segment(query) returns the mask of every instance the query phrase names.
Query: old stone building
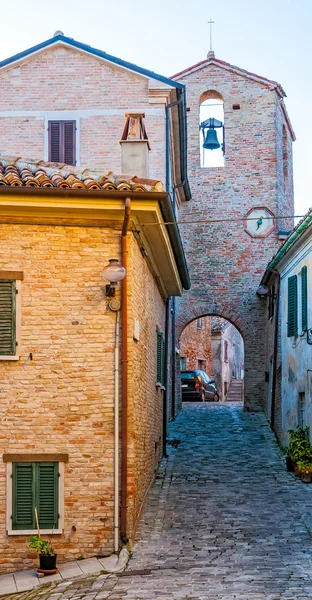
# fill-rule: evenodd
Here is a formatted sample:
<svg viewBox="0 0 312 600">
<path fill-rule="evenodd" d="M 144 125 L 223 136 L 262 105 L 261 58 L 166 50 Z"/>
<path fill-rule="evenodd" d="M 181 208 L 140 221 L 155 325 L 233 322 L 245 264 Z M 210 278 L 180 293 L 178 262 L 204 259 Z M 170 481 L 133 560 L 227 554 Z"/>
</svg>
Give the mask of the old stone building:
<svg viewBox="0 0 312 600">
<path fill-rule="evenodd" d="M 191 290 L 185 294 L 179 304 L 177 324 L 177 338 L 191 321 L 205 315 L 219 315 L 235 325 L 243 337 L 245 350 L 245 407 L 251 410 L 263 408 L 265 352 L 263 326 L 265 315 L 264 307 L 256 293 L 260 278 L 270 258 L 280 246 L 280 233 L 292 227 L 292 219 L 276 219 L 293 214 L 292 142 L 295 138 L 284 104 L 285 92 L 279 84 L 215 58 L 214 53 L 209 51 L 207 59 L 175 75 L 173 79 L 185 84 L 187 101 L 188 153 L 188 171 L 192 200 L 182 206 L 179 219 L 187 225 L 180 225 L 191 277 Z M 201 149 L 205 140 L 208 146 L 206 150 Z M 203 126 L 199 132 L 200 122 Z"/>
</svg>

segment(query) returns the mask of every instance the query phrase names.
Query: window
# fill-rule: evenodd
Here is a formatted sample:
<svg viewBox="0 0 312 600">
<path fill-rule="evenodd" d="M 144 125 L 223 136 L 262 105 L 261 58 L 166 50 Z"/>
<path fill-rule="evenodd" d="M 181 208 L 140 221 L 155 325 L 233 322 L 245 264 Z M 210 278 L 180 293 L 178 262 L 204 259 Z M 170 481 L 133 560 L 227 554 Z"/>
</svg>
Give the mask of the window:
<svg viewBox="0 0 312 600">
<path fill-rule="evenodd" d="M 183 371 L 181 370 L 186 370 L 187 362 L 187 358 L 184 356 L 180 356 L 180 370 Z"/>
<path fill-rule="evenodd" d="M 161 331 L 157 331 L 157 383 L 161 385 L 162 387 L 164 384 L 164 372 L 165 366 L 164 361 L 165 347 L 165 343 L 163 335 Z"/>
<path fill-rule="evenodd" d="M 305 332 L 308 328 L 308 316 L 307 267 L 304 265 L 298 275 L 294 275 L 288 278 L 288 311 L 287 334 L 288 337 L 296 336 Z"/>
<path fill-rule="evenodd" d="M 268 319 L 271 319 L 274 315 L 275 296 L 275 286 L 273 285 L 270 290 L 269 295 L 268 315 Z"/>
<path fill-rule="evenodd" d="M 205 371 L 206 365 L 206 360 L 204 359 L 198 359 L 197 362 L 197 369 L 203 371 Z"/>
<path fill-rule="evenodd" d="M 224 362 L 228 362 L 228 341 L 226 340 L 224 340 Z"/>
<path fill-rule="evenodd" d="M 16 535 L 35 532 L 37 528 L 35 509 L 37 510 L 40 530 L 44 533 L 61 533 L 64 526 L 64 462 L 40 460 L 45 457 L 60 458 L 64 461 L 68 461 L 68 455 L 63 454 L 45 455 L 29 455 L 30 461 L 26 455 L 6 455 L 2 457 L 7 464 L 7 528 L 9 535 Z M 14 458 L 20 459 L 14 462 Z"/>
<path fill-rule="evenodd" d="M 48 121 L 48 160 L 52 162 L 63 163 L 70 165 L 76 165 L 76 121 L 64 121 L 60 120 L 58 121 Z"/>
<path fill-rule="evenodd" d="M 203 328 L 203 320 L 202 318 L 198 318 L 197 321 L 197 328 L 198 330 L 202 330 Z"/>
<path fill-rule="evenodd" d="M 0 271 L 0 360 L 17 360 L 19 356 L 20 314 L 20 280 L 23 279 L 23 274 L 19 272 Z"/>
<path fill-rule="evenodd" d="M 306 424 L 305 407 L 305 393 L 306 392 L 302 391 L 298 393 L 298 425 L 302 428 L 304 428 Z"/>
<path fill-rule="evenodd" d="M 287 333 L 287 337 L 297 336 L 298 332 L 298 328 L 297 301 L 297 275 L 294 275 L 288 278 L 288 314 Z"/>
<path fill-rule="evenodd" d="M 200 146 L 200 159 L 202 168 L 219 167 L 224 167 L 225 142 L 224 137 L 224 108 L 222 95 L 214 90 L 209 90 L 201 95 L 200 102 L 199 116 L 200 134 L 199 138 Z M 204 142 L 208 147 L 203 147 Z"/>
</svg>

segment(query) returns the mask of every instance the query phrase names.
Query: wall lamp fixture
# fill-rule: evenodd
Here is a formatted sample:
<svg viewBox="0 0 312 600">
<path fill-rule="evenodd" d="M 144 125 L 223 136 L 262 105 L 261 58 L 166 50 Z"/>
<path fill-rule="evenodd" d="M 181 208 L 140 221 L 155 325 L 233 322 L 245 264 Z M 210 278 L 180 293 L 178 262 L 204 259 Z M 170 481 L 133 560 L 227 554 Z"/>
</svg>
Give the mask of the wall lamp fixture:
<svg viewBox="0 0 312 600">
<path fill-rule="evenodd" d="M 266 286 L 262 285 L 260 285 L 257 290 L 256 293 L 256 294 L 262 298 L 263 297 L 271 297 L 275 298 L 275 296 Z"/>
<path fill-rule="evenodd" d="M 110 283 L 105 286 L 105 293 L 106 297 L 114 297 L 116 289 L 117 283 L 125 277 L 126 273 L 125 269 L 117 259 L 109 259 L 109 264 L 104 268 L 103 275 L 104 279 L 108 280 Z"/>
</svg>

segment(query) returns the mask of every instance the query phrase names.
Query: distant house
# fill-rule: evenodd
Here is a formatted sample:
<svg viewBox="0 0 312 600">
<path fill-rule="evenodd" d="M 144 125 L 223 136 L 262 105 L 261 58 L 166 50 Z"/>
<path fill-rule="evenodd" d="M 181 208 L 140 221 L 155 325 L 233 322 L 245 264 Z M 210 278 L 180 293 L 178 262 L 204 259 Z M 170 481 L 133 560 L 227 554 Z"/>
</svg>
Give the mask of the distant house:
<svg viewBox="0 0 312 600">
<path fill-rule="evenodd" d="M 211 323 L 210 317 L 202 317 L 191 322 L 184 330 L 180 338 L 180 366 L 181 370 L 185 369 L 189 370 L 193 369 L 197 369 L 205 371 L 211 376 L 212 365 L 211 344 Z"/>
<path fill-rule="evenodd" d="M 288 430 L 297 426 L 310 426 L 310 433 L 312 437 L 312 410 L 311 397 L 312 375 L 312 229 L 312 211 L 310 210 L 305 217 L 292 231 L 268 266 L 261 282 L 258 293 L 267 305 L 266 379 L 267 383 L 266 408 L 268 417 L 281 442 L 286 445 L 289 439 Z"/>
</svg>

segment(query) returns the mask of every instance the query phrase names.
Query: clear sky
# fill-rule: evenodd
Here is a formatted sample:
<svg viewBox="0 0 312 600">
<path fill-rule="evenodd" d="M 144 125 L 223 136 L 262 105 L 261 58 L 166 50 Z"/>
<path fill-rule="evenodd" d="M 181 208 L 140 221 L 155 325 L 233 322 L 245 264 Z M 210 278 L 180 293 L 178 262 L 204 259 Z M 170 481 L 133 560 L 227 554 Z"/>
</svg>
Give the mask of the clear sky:
<svg viewBox="0 0 312 600">
<path fill-rule="evenodd" d="M 29 0 L 1 0 L 1 13 L 0 60 L 4 59 L 51 37 L 58 28 L 67 36 L 88 44 L 114 55 L 167 76 L 171 75 L 205 58 L 209 47 L 209 27 L 207 22 L 211 17 L 215 22 L 213 33 L 213 47 L 216 57 L 281 83 L 287 94 L 285 101 L 297 138 L 294 144 L 294 165 L 296 214 L 304 214 L 312 204 L 308 174 L 312 171 L 311 149 L 312 131 L 312 120 L 310 115 L 312 94 L 311 60 L 312 56 L 312 37 L 311 32 L 312 0 L 207 0 L 109 0 Z"/>
</svg>

